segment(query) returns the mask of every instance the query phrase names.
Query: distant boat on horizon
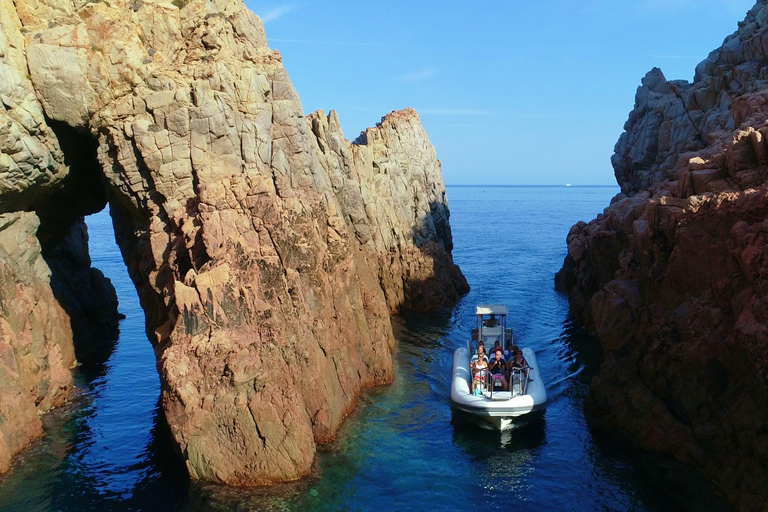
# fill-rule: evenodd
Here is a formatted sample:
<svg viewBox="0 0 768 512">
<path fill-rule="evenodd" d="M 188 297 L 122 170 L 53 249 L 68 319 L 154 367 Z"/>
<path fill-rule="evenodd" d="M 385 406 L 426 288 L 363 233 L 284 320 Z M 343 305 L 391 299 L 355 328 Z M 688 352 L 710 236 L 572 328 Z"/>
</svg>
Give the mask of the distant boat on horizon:
<svg viewBox="0 0 768 512">
<path fill-rule="evenodd" d="M 568 187 L 570 187 L 573 186 L 569 183 L 568 182 L 565 186 Z"/>
</svg>

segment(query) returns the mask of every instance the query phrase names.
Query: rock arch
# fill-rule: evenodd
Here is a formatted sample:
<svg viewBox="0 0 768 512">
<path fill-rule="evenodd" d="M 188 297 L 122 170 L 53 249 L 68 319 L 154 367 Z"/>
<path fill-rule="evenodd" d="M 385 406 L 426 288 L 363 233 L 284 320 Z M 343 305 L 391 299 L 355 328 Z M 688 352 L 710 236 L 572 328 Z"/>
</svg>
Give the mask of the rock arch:
<svg viewBox="0 0 768 512">
<path fill-rule="evenodd" d="M 56 221 L 64 220 L 46 207 L 62 201 L 81 215 L 101 201 L 109 201 L 117 241 L 145 311 L 147 334 L 154 347 L 162 384 L 162 407 L 191 477 L 245 486 L 295 479 L 309 472 L 317 442 L 330 441 L 362 388 L 391 381 L 393 337 L 388 315 L 403 309 L 445 308 L 469 289 L 453 260 L 448 208 L 436 154 L 412 109 L 391 113 L 352 144 L 343 137 L 335 112 L 305 115 L 276 51 L 268 49 L 260 20 L 238 1 L 188 1 L 181 8 L 169 2 L 116 0 L 100 3 L 49 0 L 15 6 L 3 1 L 5 38 L 0 71 L 13 75 L 30 108 L 40 112 L 37 131 L 24 132 L 40 146 L 47 177 L 40 178 L 42 163 L 31 166 L 21 189 L 2 209 L 13 213 L 37 203 L 46 236 L 63 236 Z M 88 187 L 69 185 L 81 176 Z M 80 205 L 76 193 L 88 196 Z"/>
</svg>

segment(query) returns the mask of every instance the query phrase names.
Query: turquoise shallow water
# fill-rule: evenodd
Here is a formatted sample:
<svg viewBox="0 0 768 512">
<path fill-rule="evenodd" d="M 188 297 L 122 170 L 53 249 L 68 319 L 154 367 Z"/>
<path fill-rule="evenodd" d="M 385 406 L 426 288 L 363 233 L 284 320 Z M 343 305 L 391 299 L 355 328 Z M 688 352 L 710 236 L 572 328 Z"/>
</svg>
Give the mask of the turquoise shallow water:
<svg viewBox="0 0 768 512">
<path fill-rule="evenodd" d="M 88 219 L 94 265 L 114 280 L 120 300 L 120 311 L 126 314 L 115 351 L 104 367 L 79 375 L 80 399 L 45 418 L 47 437 L 27 450 L 0 484 L 0 511 L 160 510 L 200 511 L 299 510 L 624 510 L 647 511 L 684 510 L 731 510 L 695 472 L 662 456 L 636 449 L 616 435 L 592 429 L 584 417 L 583 404 L 600 355 L 595 343 L 569 322 L 567 300 L 553 290 L 553 277 L 565 255 L 565 236 L 573 222 L 594 218 L 618 190 L 614 187 L 448 187 L 456 259 L 473 289 L 453 310 L 427 316 L 392 319 L 398 343 L 394 384 L 365 393 L 353 415 L 345 422 L 336 442 L 321 448 L 311 477 L 295 484 L 250 490 L 191 484 L 175 456 L 158 408 L 159 382 L 136 294 L 120 258 L 106 211 Z M 542 414 L 517 424 L 513 432 L 497 433 L 450 409 L 449 391 L 453 349 L 464 344 L 473 323 L 473 306 L 481 301 L 507 303 L 517 342 L 534 348 L 550 400 Z"/>
</svg>

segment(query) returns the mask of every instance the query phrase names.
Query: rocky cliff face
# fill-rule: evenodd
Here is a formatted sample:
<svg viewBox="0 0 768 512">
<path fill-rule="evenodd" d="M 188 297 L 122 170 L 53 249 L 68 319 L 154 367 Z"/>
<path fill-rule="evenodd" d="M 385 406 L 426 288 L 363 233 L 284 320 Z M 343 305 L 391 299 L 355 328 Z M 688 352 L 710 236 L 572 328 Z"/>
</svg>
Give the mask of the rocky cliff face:
<svg viewBox="0 0 768 512">
<path fill-rule="evenodd" d="M 1 0 L 8 49 L 2 58 L 20 85 L 13 90 L 46 116 L 17 129 L 19 137 L 35 138 L 40 158 L 25 171 L 24 186 L 15 186 L 7 209 L 34 208 L 42 222 L 38 235 L 45 245 L 61 244 L 78 217 L 109 200 L 116 237 L 146 314 L 147 333 L 155 348 L 162 385 L 162 406 L 191 477 L 243 486 L 295 479 L 309 472 L 317 442 L 330 441 L 363 387 L 391 382 L 393 337 L 388 314 L 398 311 L 443 308 L 469 289 L 450 255 L 452 243 L 439 162 L 414 110 L 391 113 L 352 144 L 342 136 L 335 113 L 305 116 L 278 54 L 268 48 L 260 20 L 236 0 L 112 0 L 105 2 L 42 0 L 15 3 Z M 6 179 L 19 175 L 23 158 L 7 153 L 17 165 Z"/>
<path fill-rule="evenodd" d="M 762 510 L 768 498 L 768 308 L 768 26 L 768 4 L 760 0 L 735 33 L 697 67 L 694 82 L 667 81 L 657 68 L 645 76 L 612 160 L 621 192 L 595 221 L 574 225 L 567 238 L 568 255 L 555 283 L 568 292 L 572 314 L 599 337 L 606 358 L 593 384 L 588 406 L 593 413 L 627 430 L 646 447 L 669 453 L 694 466 L 719 485 L 727 496 L 742 510 Z"/>
<path fill-rule="evenodd" d="M 40 245 L 35 235 L 39 222 L 33 212 L 0 214 L 0 472 L 8 471 L 12 457 L 27 445 L 29 441 L 42 435 L 42 424 L 38 414 L 63 403 L 72 384 L 70 369 L 75 360 L 69 318 L 55 299 L 50 287 L 50 270 L 41 256 Z"/>
<path fill-rule="evenodd" d="M 12 456 L 43 433 L 39 414 L 66 401 L 72 382 L 70 368 L 75 362 L 73 341 L 79 342 L 93 321 L 106 321 L 113 329 L 116 324 L 116 298 L 112 305 L 104 300 L 86 312 L 67 314 L 62 307 L 61 292 L 71 288 L 83 297 L 114 296 L 114 290 L 107 281 L 95 273 L 89 283 L 64 283 L 74 266 L 66 263 L 57 264 L 62 254 L 86 254 L 86 260 L 80 259 L 81 270 L 91 273 L 86 238 L 69 236 L 66 229 L 52 230 L 51 226 L 66 226 L 74 232 L 85 227 L 63 207 L 81 182 L 77 172 L 70 172 L 58 138 L 51 128 L 36 97 L 26 63 L 23 29 L 12 2 L 3 0 L 0 4 L 0 331 L 0 465 L 0 472 L 7 471 Z M 70 323 L 83 325 L 74 340 Z M 77 345 L 82 348 L 95 347 L 93 339 Z M 84 202 L 81 216 L 92 208 Z"/>
</svg>

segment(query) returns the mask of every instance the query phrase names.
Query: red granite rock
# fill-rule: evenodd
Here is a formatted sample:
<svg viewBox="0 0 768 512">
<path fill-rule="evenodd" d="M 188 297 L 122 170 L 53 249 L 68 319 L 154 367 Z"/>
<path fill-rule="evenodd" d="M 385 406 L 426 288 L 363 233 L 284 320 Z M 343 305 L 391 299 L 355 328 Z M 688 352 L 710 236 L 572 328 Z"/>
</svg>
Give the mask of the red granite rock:
<svg viewBox="0 0 768 512">
<path fill-rule="evenodd" d="M 155 348 L 162 385 L 162 406 L 192 478 L 238 485 L 264 484 L 295 479 L 308 474 L 317 443 L 331 440 L 364 387 L 391 382 L 394 339 L 388 315 L 398 311 L 438 309 L 452 305 L 469 288 L 450 255 L 452 247 L 447 200 L 435 152 L 413 109 L 390 113 L 351 144 L 342 134 L 335 112 L 305 115 L 277 52 L 268 48 L 261 21 L 238 0 L 155 2 L 114 0 L 73 5 L 53 0 L 13 4 L 0 0 L 13 22 L 8 29 L 14 51 L 2 52 L 0 72 L 14 73 L 32 107 L 43 110 L 65 153 L 86 135 L 97 141 L 95 155 L 72 164 L 64 175 L 80 180 L 62 180 L 49 196 L 60 199 L 57 211 L 45 200 L 29 205 L 46 221 L 46 233 L 54 238 L 103 195 L 109 199 L 116 237 L 146 315 L 146 331 Z M 34 166 L 16 188 L 37 190 L 39 168 Z M 54 152 L 51 167 L 61 170 L 60 154 Z M 105 189 L 87 192 L 95 182 Z"/>
<path fill-rule="evenodd" d="M 50 271 L 40 255 L 40 247 L 35 235 L 39 221 L 33 213 L 25 212 L 0 215 L 0 473 L 10 469 L 11 458 L 43 433 L 39 415 L 65 402 L 72 385 L 71 366 L 75 363 L 69 319 L 54 297 L 49 284 Z"/>
<path fill-rule="evenodd" d="M 702 471 L 740 510 L 763 510 L 768 499 L 768 296 L 768 146 L 764 137 L 768 123 L 765 83 L 761 74 L 768 61 L 760 42 L 766 37 L 768 6 L 759 1 L 733 36 L 698 66 L 694 82 L 668 82 L 657 68 L 645 77 L 612 160 L 621 192 L 596 220 L 574 226 L 568 236 L 568 255 L 556 279 L 557 286 L 568 293 L 572 314 L 599 338 L 606 358 L 593 382 L 587 406 L 591 414 L 627 431 L 645 447 L 668 453 Z"/>
</svg>

